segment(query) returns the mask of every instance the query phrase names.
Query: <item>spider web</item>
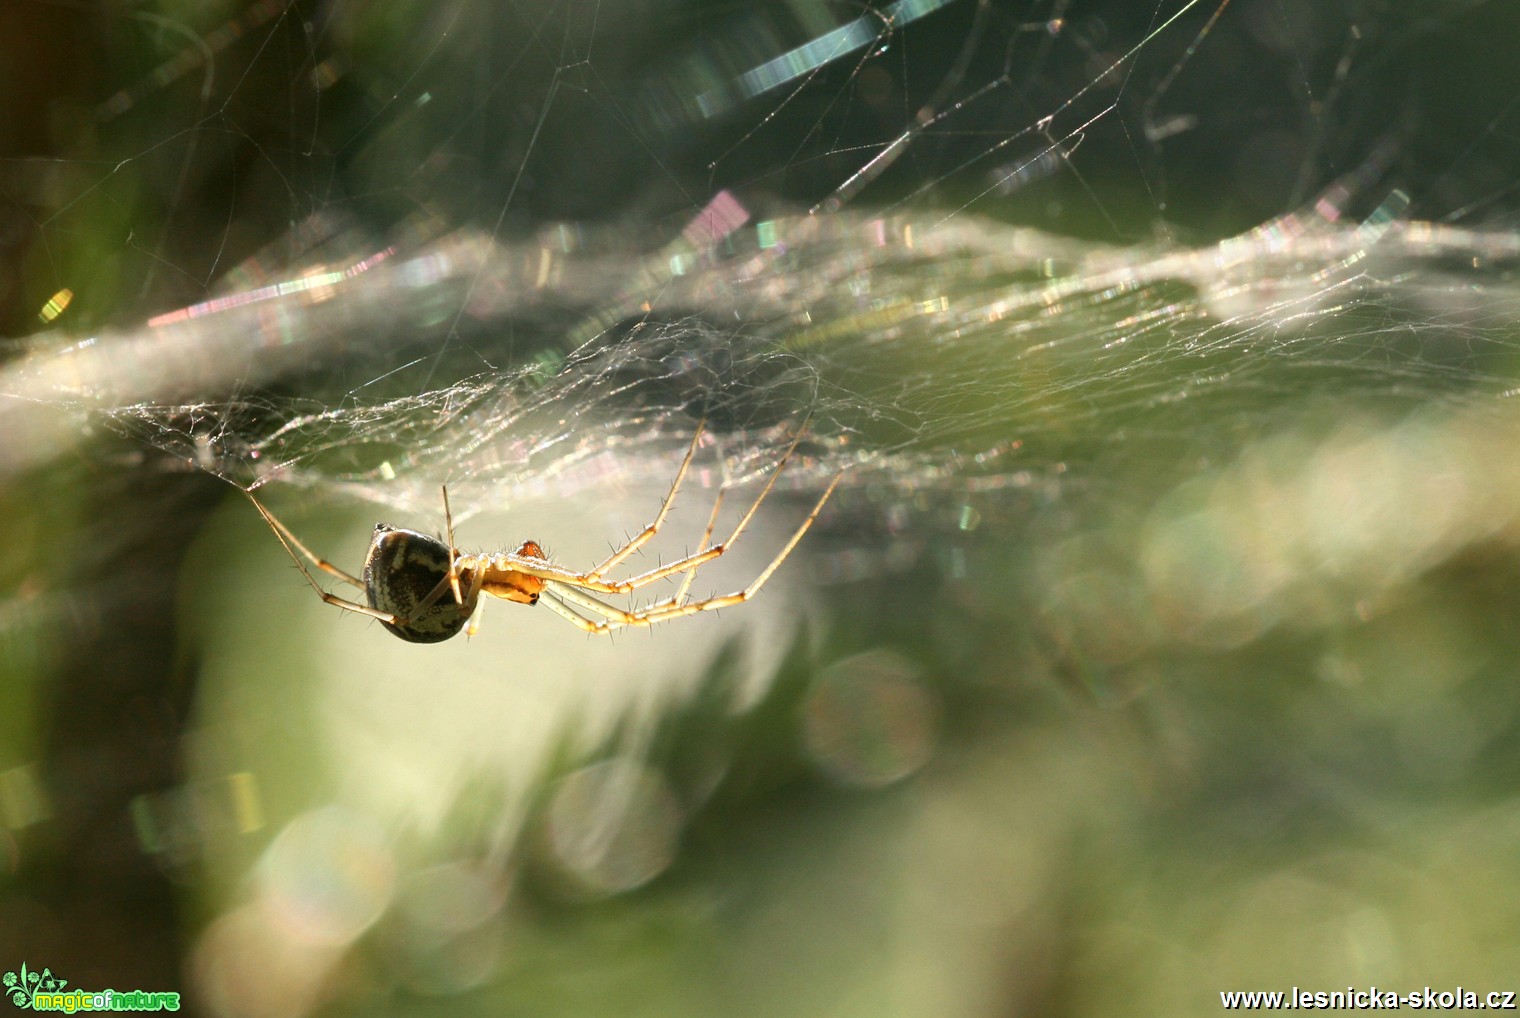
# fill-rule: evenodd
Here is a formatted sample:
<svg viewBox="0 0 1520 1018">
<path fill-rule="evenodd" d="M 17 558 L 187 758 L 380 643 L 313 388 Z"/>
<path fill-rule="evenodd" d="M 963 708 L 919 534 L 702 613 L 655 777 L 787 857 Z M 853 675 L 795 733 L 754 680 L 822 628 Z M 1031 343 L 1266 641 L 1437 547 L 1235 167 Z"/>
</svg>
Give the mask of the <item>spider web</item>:
<svg viewBox="0 0 1520 1018">
<path fill-rule="evenodd" d="M 1146 5 L 904 0 L 874 7 L 817 5 L 721 11 L 672 2 L 641 12 L 587 1 L 534 11 L 466 2 L 365 9 L 263 2 L 183 18 L 141 7 L 117 16 L 38 6 L 58 19 L 56 47 L 95 42 L 107 53 L 102 83 L 54 103 L 52 155 L 12 157 L 11 224 L 30 255 L 7 306 L 30 329 L 0 373 L 3 477 L 20 476 L 114 430 L 135 450 L 116 470 L 199 469 L 247 490 L 342 495 L 433 520 L 446 482 L 458 521 L 530 503 L 599 504 L 673 473 L 699 420 L 709 435 L 687 484 L 707 490 L 757 479 L 807 430 L 777 489 L 803 506 L 844 470 L 830 515 L 847 548 L 818 558 L 841 581 L 903 570 L 944 533 L 1013 533 L 1029 505 L 1058 503 L 1083 520 L 1130 519 L 1274 433 L 1311 465 L 1326 421 L 1361 422 L 1393 439 L 1403 415 L 1416 414 L 1442 435 L 1508 434 L 1516 348 L 1515 126 L 1520 89 L 1502 45 L 1515 17 L 1499 3 L 1453 3 L 1416 13 L 1284 0 L 1174 0 Z M 1441 522 L 1407 552 L 1398 576 L 1507 520 L 1500 511 Z M 1485 472 L 1481 442 L 1459 460 L 1464 477 Z M 1486 82 L 1477 93 L 1450 81 L 1457 64 Z M 1511 489 L 1486 475 L 1492 507 Z"/>
<path fill-rule="evenodd" d="M 1 239 L 18 269 L 0 287 L 9 340 L 0 379 L 0 497 L 80 455 L 124 488 L 166 472 L 201 471 L 283 507 L 362 501 L 349 537 L 379 518 L 438 520 L 440 483 L 474 533 L 560 540 L 577 513 L 599 541 L 644 524 L 702 421 L 693 522 L 669 528 L 692 539 L 717 488 L 757 481 L 804 435 L 776 490 L 799 513 L 843 470 L 835 499 L 797 554 L 825 586 L 887 576 L 893 598 L 860 597 L 847 622 L 902 628 L 959 669 L 963 632 L 993 630 L 973 680 L 1003 683 L 1017 638 L 1092 666 L 1095 698 L 1122 701 L 1160 655 L 1240 649 L 1270 631 L 1332 633 L 1469 548 L 1516 542 L 1520 99 L 1513 4 L 1297 0 L 909 0 L 794 4 L 421 2 L 366 5 L 261 0 L 197 5 L 10 4 L 0 15 L 43 69 L 97 53 L 97 79 L 63 82 L 19 111 L 5 152 Z M 368 622 L 322 618 L 298 638 L 289 617 L 323 615 L 246 503 L 231 499 L 246 530 L 188 551 L 194 610 L 225 623 L 204 658 L 191 767 L 199 784 L 133 801 L 140 831 L 163 817 L 155 855 L 169 869 L 202 851 L 245 887 L 250 773 L 281 831 L 263 858 L 256 892 L 325 948 L 297 953 L 236 900 L 198 938 L 200 989 L 267 993 L 216 1013 L 311 1013 L 301 993 L 394 902 L 380 894 L 302 896 L 344 867 L 382 875 L 403 856 L 385 831 L 436 832 L 473 809 L 477 842 L 436 851 L 510 870 L 555 764 L 619 744 L 546 812 L 589 818 L 577 842 L 598 896 L 634 888 L 669 864 L 683 819 L 721 780 L 727 745 L 683 777 L 645 762 L 709 667 L 747 675 L 716 626 L 595 648 L 572 628 L 524 637 L 488 618 L 483 636 L 411 656 Z M 931 753 L 934 695 L 904 656 L 879 648 L 832 665 L 843 716 L 865 713 L 849 691 L 884 675 L 914 753 L 850 758 L 819 711 L 812 734 L 833 780 L 874 786 L 907 775 Z M 777 577 L 795 593 L 746 608 L 760 678 L 740 707 L 763 697 L 804 617 L 800 561 Z M 115 517 L 77 522 L 76 546 L 132 541 Z M 1362 665 L 1348 642 L 1318 660 L 1324 678 L 1350 684 Z M 84 570 L 60 578 L 113 604 L 130 583 Z M 479 517 L 537 508 L 543 530 L 499 531 Z M 79 610 L 68 599 L 34 642 L 65 643 Z M 651 816 L 666 826 L 622 856 L 606 847 Z M 1503 697 L 1473 710 L 1472 731 L 1505 732 Z M 29 582 L 1 607 L 0 632 L 38 601 Z M 337 529 L 301 538 L 353 569 Z M 767 562 L 769 510 L 744 541 Z M 734 702 L 700 719 L 726 733 Z M 22 535 L 55 522 L 28 506 Z M 24 574 L 60 579 L 51 560 Z"/>
<path fill-rule="evenodd" d="M 202 28 L 142 12 L 117 25 L 167 56 L 93 109 L 95 119 L 131 135 L 160 102 L 190 102 L 191 110 L 115 161 L 61 163 L 76 184 L 41 222 L 60 265 L 67 231 L 159 166 L 179 167 L 152 244 L 131 232 L 114 268 L 137 283 L 148 324 L 110 327 L 83 341 L 45 332 L 7 370 L 6 392 L 122 428 L 140 442 L 248 487 L 279 480 L 414 507 L 433 503 L 439 481 L 462 486 L 462 518 L 525 487 L 569 496 L 594 478 L 666 467 L 698 417 L 743 436 L 730 469 L 742 476 L 769 460 L 806 418 L 815 437 L 787 484 L 816 490 L 843 465 L 898 490 L 1014 487 L 1105 454 L 1119 432 L 1165 438 L 1231 432 L 1273 394 L 1291 403 L 1310 390 L 1408 392 L 1430 380 L 1422 398 L 1501 388 L 1514 235 L 1501 228 L 1509 188 L 1488 186 L 1504 157 L 1516 96 L 1498 94 L 1461 145 L 1430 159 L 1368 95 L 1434 30 L 1431 24 L 1302 5 L 1188 2 L 1086 15 L 1063 4 L 902 3 L 877 9 L 704 16 L 677 6 L 642 37 L 671 47 L 655 68 L 633 42 L 612 44 L 627 15 L 592 5 L 546 13 L 520 46 L 505 43 L 517 21 L 468 4 L 366 22 L 266 2 Z M 294 225 L 231 266 L 249 210 L 244 194 L 225 197 L 204 257 L 174 253 L 171 223 L 190 229 L 197 176 L 211 149 L 253 155 Z M 1288 80 L 1238 84 L 1260 121 L 1211 196 L 1196 194 L 1230 121 L 1207 85 L 1236 48 L 1251 44 Z M 10 403 L 16 465 L 70 444 L 74 428 Z M 468 84 L 449 72 L 461 35 L 506 48 Z M 284 76 L 296 101 L 283 126 L 260 122 L 259 87 Z M 1492 12 L 1476 3 L 1444 12 L 1449 27 Z M 503 115 L 506 137 L 482 142 L 479 126 Z M 200 286 L 204 298 L 175 310 L 164 298 Z M 630 154 L 621 173 L 598 160 L 607 147 Z M 81 295 L 74 319 L 107 314 Z M 1484 229 L 1427 223 L 1431 216 L 1488 224 Z M 583 119 L 601 130 L 568 139 Z"/>
</svg>

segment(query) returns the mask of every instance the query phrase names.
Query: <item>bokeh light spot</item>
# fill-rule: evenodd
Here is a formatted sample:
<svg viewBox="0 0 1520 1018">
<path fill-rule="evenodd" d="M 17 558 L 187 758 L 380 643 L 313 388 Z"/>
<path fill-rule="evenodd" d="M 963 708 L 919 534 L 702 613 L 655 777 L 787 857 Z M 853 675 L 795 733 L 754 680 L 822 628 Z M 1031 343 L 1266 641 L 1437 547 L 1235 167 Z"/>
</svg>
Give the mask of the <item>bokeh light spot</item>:
<svg viewBox="0 0 1520 1018">
<path fill-rule="evenodd" d="M 872 788 L 893 784 L 918 770 L 931 757 L 936 743 L 940 708 L 933 694 L 921 683 L 918 666 L 894 651 L 879 649 L 858 654 L 835 663 L 822 674 L 803 706 L 803 738 L 808 755 L 825 774 L 844 785 Z"/>
<path fill-rule="evenodd" d="M 544 814 L 542 846 L 551 867 L 570 882 L 575 891 L 592 896 L 611 895 L 635 889 L 660 875 L 674 859 L 683 817 L 681 806 L 661 773 L 632 759 L 618 758 L 587 766 L 566 776 L 556 787 Z"/>
</svg>

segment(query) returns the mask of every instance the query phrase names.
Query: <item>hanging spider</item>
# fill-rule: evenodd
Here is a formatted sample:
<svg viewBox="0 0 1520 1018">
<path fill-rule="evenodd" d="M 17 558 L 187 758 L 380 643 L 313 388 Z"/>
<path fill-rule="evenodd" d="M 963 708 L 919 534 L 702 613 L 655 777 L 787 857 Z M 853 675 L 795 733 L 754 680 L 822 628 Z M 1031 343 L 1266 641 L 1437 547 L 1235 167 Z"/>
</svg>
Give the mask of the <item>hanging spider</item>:
<svg viewBox="0 0 1520 1018">
<path fill-rule="evenodd" d="M 604 635 L 623 627 L 649 625 L 744 603 L 753 598 L 794 549 L 820 513 L 840 478 L 836 475 L 807 516 L 772 561 L 741 591 L 691 601 L 686 596 L 698 568 L 721 557 L 747 528 L 795 450 L 801 436 L 792 443 L 726 541 L 709 545 L 722 501 L 721 488 L 697 551 L 669 564 L 618 581 L 606 576 L 656 535 L 671 508 L 696 451 L 704 426 L 700 424 L 657 515 L 645 528 L 590 571 L 578 572 L 553 563 L 534 540 L 525 541 L 513 552 L 466 555 L 455 546 L 446 486 L 443 494 L 447 540 L 381 523 L 375 527 L 360 580 L 314 554 L 252 495 L 248 495 L 314 590 L 328 604 L 379 620 L 390 631 L 408 642 L 433 643 L 448 639 L 467 627 L 473 636 L 483 593 L 521 604 L 543 604 L 589 634 Z M 678 574 L 683 576 L 675 595 L 638 610 L 624 610 L 592 594 L 623 595 Z M 345 599 L 323 589 L 301 557 L 325 572 L 365 592 L 367 605 Z"/>
</svg>

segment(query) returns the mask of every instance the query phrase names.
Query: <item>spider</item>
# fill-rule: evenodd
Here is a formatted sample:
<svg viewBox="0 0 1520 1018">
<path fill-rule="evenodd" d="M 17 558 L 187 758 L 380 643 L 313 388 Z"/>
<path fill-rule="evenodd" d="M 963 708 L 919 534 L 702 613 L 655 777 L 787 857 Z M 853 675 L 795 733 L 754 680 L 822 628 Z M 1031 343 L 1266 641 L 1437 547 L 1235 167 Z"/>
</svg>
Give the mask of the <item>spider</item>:
<svg viewBox="0 0 1520 1018">
<path fill-rule="evenodd" d="M 657 514 L 645 528 L 590 571 L 578 572 L 553 563 L 535 541 L 527 540 L 514 551 L 466 555 L 455 546 L 447 489 L 443 488 L 446 540 L 382 523 L 376 524 L 360 579 L 314 554 L 249 492 L 250 499 L 324 603 L 379 620 L 391 632 L 408 642 L 433 643 L 448 639 L 467 627 L 475 635 L 482 593 L 525 605 L 543 604 L 589 634 L 606 635 L 621 627 L 644 626 L 744 603 L 753 598 L 794 549 L 820 513 L 841 478 L 836 475 L 806 517 L 772 561 L 743 590 L 691 601 L 686 596 L 698 568 L 722 556 L 746 529 L 797 447 L 800 432 L 725 542 L 709 545 L 724 494 L 720 488 L 697 551 L 673 562 L 617 581 L 606 577 L 656 535 L 673 504 L 702 436 L 701 422 Z M 592 594 L 623 595 L 678 574 L 683 577 L 675 595 L 638 610 L 623 610 Z M 323 589 L 301 558 L 366 594 L 367 605 L 346 599 Z"/>
</svg>

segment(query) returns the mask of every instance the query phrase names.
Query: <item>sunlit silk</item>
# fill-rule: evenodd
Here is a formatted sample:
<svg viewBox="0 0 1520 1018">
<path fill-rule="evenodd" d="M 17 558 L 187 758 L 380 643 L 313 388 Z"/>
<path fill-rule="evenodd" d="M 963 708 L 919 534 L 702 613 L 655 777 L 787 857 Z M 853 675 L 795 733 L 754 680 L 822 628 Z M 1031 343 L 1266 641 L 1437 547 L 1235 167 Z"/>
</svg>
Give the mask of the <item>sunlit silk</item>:
<svg viewBox="0 0 1520 1018">
<path fill-rule="evenodd" d="M 682 235 L 689 243 L 700 249 L 705 249 L 717 243 L 748 221 L 750 213 L 727 189 L 718 193 L 709 203 L 687 226 Z"/>
<path fill-rule="evenodd" d="M 233 308 L 298 293 L 309 293 L 320 299 L 322 288 L 330 288 L 370 270 L 384 261 L 394 252 L 394 248 L 388 248 L 340 270 L 316 273 L 254 289 L 231 294 L 167 313 L 148 320 L 149 327 L 156 327 L 220 312 Z"/>
<path fill-rule="evenodd" d="M 179 21 L 146 11 L 133 11 L 130 16 L 149 23 L 163 31 L 187 35 L 193 44 L 180 50 L 133 86 L 119 90 L 97 107 L 95 113 L 98 120 L 107 121 L 133 108 L 146 96 L 169 86 L 190 72 L 202 67 L 209 68 L 202 87 L 202 100 L 210 95 L 211 73 L 217 54 L 287 10 L 288 4 L 281 0 L 261 0 L 251 4 L 236 16 L 204 36 L 198 36 Z"/>
<path fill-rule="evenodd" d="M 897 29 L 949 4 L 953 0 L 900 0 L 881 11 L 870 13 L 818 36 L 812 40 L 754 68 L 739 77 L 738 88 L 743 99 L 751 98 L 809 74 L 826 64 L 867 46 L 879 39 L 888 26 Z M 705 116 L 714 116 L 726 106 L 716 90 L 702 94 L 696 101 Z"/>
</svg>

